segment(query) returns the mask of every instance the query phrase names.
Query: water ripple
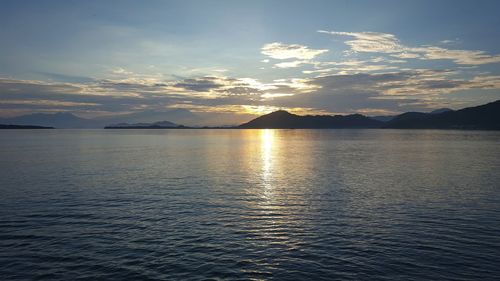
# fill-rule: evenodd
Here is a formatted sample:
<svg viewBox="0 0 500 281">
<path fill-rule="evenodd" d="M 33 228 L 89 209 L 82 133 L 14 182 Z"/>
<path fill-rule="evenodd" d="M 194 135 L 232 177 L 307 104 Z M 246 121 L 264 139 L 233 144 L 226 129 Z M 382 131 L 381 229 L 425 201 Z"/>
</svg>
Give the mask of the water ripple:
<svg viewBox="0 0 500 281">
<path fill-rule="evenodd" d="M 356 130 L 347 131 L 335 130 L 194 131 L 116 132 L 84 131 L 76 135 L 64 130 L 42 133 L 14 132 L 0 135 L 0 276 L 5 280 L 369 280 L 498 280 L 500 259 L 500 173 L 499 132 Z"/>
</svg>

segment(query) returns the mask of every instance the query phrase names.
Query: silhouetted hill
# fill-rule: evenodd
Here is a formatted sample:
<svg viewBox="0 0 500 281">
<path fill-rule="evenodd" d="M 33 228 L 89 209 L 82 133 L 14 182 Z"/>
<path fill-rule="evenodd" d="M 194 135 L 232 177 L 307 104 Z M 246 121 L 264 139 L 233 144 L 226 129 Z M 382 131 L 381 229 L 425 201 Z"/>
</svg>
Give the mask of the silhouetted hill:
<svg viewBox="0 0 500 281">
<path fill-rule="evenodd" d="M 184 126 L 180 125 L 167 121 L 158 121 L 160 122 L 150 123 L 133 123 L 135 124 L 124 123 L 114 124 L 106 126 L 105 129 L 141 129 L 145 128 L 148 129 L 152 128 L 156 129 L 169 128 L 183 127 Z"/>
<path fill-rule="evenodd" d="M 186 109 L 173 109 L 163 111 L 147 110 L 133 113 L 109 116 L 97 117 L 92 119 L 82 118 L 68 112 L 50 113 L 37 113 L 7 118 L 0 118 L 0 124 L 30 125 L 49 126 L 59 128 L 102 128 L 108 124 L 129 123 L 153 123 L 157 120 L 170 120 L 176 123 L 186 124 L 184 122 L 191 124 L 203 123 L 203 117 L 192 113 Z"/>
<path fill-rule="evenodd" d="M 382 127 L 384 123 L 359 114 L 347 115 L 346 116 L 338 115 L 333 116 L 327 115 L 313 115 L 301 116 L 290 113 L 286 111 L 281 110 L 265 115 L 261 116 L 247 123 L 238 126 L 238 128 L 254 128 L 258 129 L 271 128 L 275 129 L 288 128 L 377 128 Z"/>
<path fill-rule="evenodd" d="M 500 130 L 500 100 L 480 106 L 466 108 L 455 111 L 446 108 L 438 109 L 428 113 L 414 112 L 409 112 L 394 116 L 367 117 L 359 114 L 329 116 L 331 115 L 314 115 L 300 116 L 281 110 L 256 118 L 251 121 L 232 128 L 384 128 L 407 129 L 475 129 Z M 20 126 L 34 126 L 64 128 L 101 128 L 111 123 L 119 123 L 114 125 L 108 125 L 107 128 L 189 128 L 169 121 L 153 122 L 155 123 L 137 122 L 124 123 L 119 119 L 125 116 L 129 118 L 151 118 L 155 116 L 165 116 L 169 114 L 173 116 L 190 118 L 194 116 L 188 110 L 173 110 L 166 112 L 147 112 L 116 116 L 110 118 L 88 119 L 82 118 L 69 113 L 36 113 L 22 116 L 7 118 L 0 118 L 0 124 L 6 124 Z M 215 128 L 219 129 L 231 127 L 208 127 L 192 126 L 196 128 Z M 119 122 L 108 122 L 115 119 Z"/>
<path fill-rule="evenodd" d="M 121 123 L 108 125 L 107 127 L 148 127 L 152 126 L 165 127 L 174 127 L 178 126 L 177 124 L 167 121 L 158 121 L 160 122 L 148 123 L 131 123 L 133 124 L 125 123 Z"/>
<path fill-rule="evenodd" d="M 387 122 L 391 120 L 395 117 L 397 116 L 388 115 L 384 115 L 382 116 L 370 116 L 369 118 L 373 119 L 374 120 L 385 122 Z"/>
<path fill-rule="evenodd" d="M 55 129 L 52 127 L 37 126 L 31 125 L 12 125 L 0 124 L 0 129 Z"/>
<path fill-rule="evenodd" d="M 399 115 L 390 121 L 386 123 L 385 128 L 424 129 L 477 129 L 500 130 L 500 100 L 480 106 L 466 108 L 455 111 L 446 111 L 439 113 L 422 113 L 410 112 Z"/>
<path fill-rule="evenodd" d="M 59 112 L 57 113 L 37 113 L 26 115 L 8 118 L 4 118 L 0 119 L 0 122 L 5 124 L 22 125 L 29 125 L 44 126 L 60 128 L 89 128 L 96 127 L 96 122 L 92 120 L 78 117 L 70 113 Z"/>
<path fill-rule="evenodd" d="M 153 123 L 159 120 L 168 120 L 180 124 L 186 124 L 184 123 L 196 124 L 204 119 L 186 109 L 179 108 L 177 109 L 173 109 L 161 111 L 155 110 L 147 110 L 126 114 L 110 116 L 96 118 L 95 120 L 100 120 L 98 121 L 104 122 L 103 126 L 108 124 L 127 123 L 131 124 L 134 123 Z"/>
<path fill-rule="evenodd" d="M 399 115 L 384 115 L 380 116 L 372 116 L 369 118 L 376 120 L 384 122 L 388 122 L 392 120 L 398 116 L 401 116 Z M 440 108 L 427 113 L 430 114 L 437 114 L 454 110 L 447 108 Z M 412 114 L 417 113 L 421 114 L 419 113 L 421 112 L 411 112 Z M 420 113 L 423 114 L 427 114 L 425 113 Z"/>
<path fill-rule="evenodd" d="M 428 113 L 433 114 L 438 114 L 450 111 L 454 111 L 452 109 L 446 108 L 441 108 L 434 110 Z"/>
<path fill-rule="evenodd" d="M 387 127 L 394 128 L 398 126 L 398 124 L 415 123 L 421 122 L 423 121 L 430 116 L 430 113 L 412 112 L 407 112 L 396 116 L 387 122 L 385 126 L 383 127 Z"/>
</svg>

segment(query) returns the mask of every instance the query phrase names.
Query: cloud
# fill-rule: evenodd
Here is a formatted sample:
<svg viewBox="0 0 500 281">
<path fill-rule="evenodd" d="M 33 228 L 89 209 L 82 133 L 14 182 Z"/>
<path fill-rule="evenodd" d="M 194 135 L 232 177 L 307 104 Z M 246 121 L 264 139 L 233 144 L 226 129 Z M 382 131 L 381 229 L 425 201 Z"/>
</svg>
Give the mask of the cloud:
<svg viewBox="0 0 500 281">
<path fill-rule="evenodd" d="M 223 84 L 218 82 L 216 77 L 201 77 L 203 78 L 188 79 L 178 82 L 172 85 L 174 87 L 181 88 L 197 92 L 205 92 L 210 90 L 219 88 L 223 86 Z"/>
<path fill-rule="evenodd" d="M 225 106 L 232 104 L 252 104 L 262 99 L 261 95 L 279 89 L 285 92 L 294 89 L 290 86 L 266 84 L 251 78 L 239 78 L 203 76 L 172 81 L 165 81 L 154 79 L 120 79 L 116 80 L 108 79 L 96 80 L 91 83 L 62 83 L 31 80 L 0 79 L 0 107 L 12 109 L 25 113 L 29 110 L 33 112 L 53 112 L 70 110 L 74 112 L 94 112 L 114 114 L 139 110 L 158 109 L 180 105 Z M 2 115 L 9 115 L 8 111 L 2 110 Z"/>
<path fill-rule="evenodd" d="M 294 68 L 298 67 L 303 64 L 308 63 L 305 61 L 296 60 L 296 61 L 287 62 L 283 62 L 275 64 L 274 66 L 278 68 Z"/>
<path fill-rule="evenodd" d="M 496 63 L 500 63 L 500 55 L 490 55 L 483 51 L 477 50 L 459 50 L 447 49 L 442 47 L 430 46 L 411 47 L 403 45 L 393 34 L 374 32 L 347 32 L 318 30 L 318 32 L 336 36 L 346 36 L 352 38 L 343 42 L 350 47 L 351 51 L 358 52 L 378 53 L 389 54 L 394 57 L 407 59 L 410 58 L 425 60 L 450 60 L 459 65 L 476 65 Z"/>
<path fill-rule="evenodd" d="M 39 99 L 35 100 L 0 100 L 0 104 L 5 105 L 5 104 L 14 105 L 35 105 L 39 106 L 60 107 L 66 107 L 87 106 L 95 106 L 99 105 L 97 103 L 81 102 L 58 101 L 56 100 L 44 100 Z"/>
<path fill-rule="evenodd" d="M 363 73 L 339 75 L 326 75 L 309 79 L 303 82 L 315 87 L 313 91 L 288 97 L 282 97 L 269 101 L 270 106 L 293 107 L 300 106 L 329 112 L 346 113 L 365 112 L 363 113 L 389 112 L 394 113 L 408 111 L 427 111 L 431 108 L 437 108 L 447 106 L 456 108 L 471 105 L 469 101 L 456 97 L 451 99 L 449 95 L 462 91 L 472 91 L 494 89 L 500 89 L 500 76 L 484 75 L 475 76 L 471 79 L 458 79 L 455 72 L 451 70 L 437 70 L 422 69 L 385 73 Z"/>
<path fill-rule="evenodd" d="M 386 68 L 386 65 L 364 65 L 363 61 L 352 60 L 336 63 L 331 62 L 332 68 L 314 70 L 322 76 L 307 78 L 295 78 L 277 79 L 266 82 L 248 77 L 204 76 L 166 80 L 155 78 L 104 79 L 83 83 L 70 83 L 30 80 L 0 79 L 0 107 L 3 115 L 14 112 L 46 112 L 69 111 L 77 113 L 84 112 L 86 116 L 122 114 L 126 112 L 172 108 L 190 108 L 197 112 L 233 114 L 258 114 L 260 108 L 300 109 L 304 112 L 343 113 L 366 112 L 398 112 L 410 110 L 423 110 L 445 103 L 464 103 L 463 99 L 450 99 L 445 96 L 461 91 L 500 89 L 500 76 L 483 74 L 477 74 L 468 78 L 459 78 L 462 70 L 396 69 L 380 73 L 374 71 L 374 67 Z M 231 121 L 230 115 L 224 115 L 225 120 Z M 239 113 L 236 109 L 244 110 Z"/>
<path fill-rule="evenodd" d="M 133 75 L 134 73 L 130 71 L 125 70 L 124 68 L 118 67 L 111 70 L 112 75 L 113 74 L 124 75 Z"/>
<path fill-rule="evenodd" d="M 404 59 L 420 58 L 421 56 L 419 54 L 413 53 L 401 52 L 403 53 L 391 54 L 392 58 L 393 57 Z"/>
<path fill-rule="evenodd" d="M 89 77 L 64 74 L 48 72 L 38 71 L 32 72 L 37 75 L 41 75 L 42 77 L 47 78 L 51 80 L 66 82 L 73 83 L 87 83 L 92 82 L 96 79 Z"/>
<path fill-rule="evenodd" d="M 353 60 L 340 61 L 328 62 L 322 62 L 317 65 L 324 66 L 322 65 L 327 66 L 333 65 L 338 66 L 350 66 L 348 67 L 354 66 L 358 66 L 362 65 L 366 63 L 366 61 L 363 61 L 355 59 Z"/>
<path fill-rule="evenodd" d="M 319 30 L 318 32 L 332 35 L 353 37 L 355 39 L 345 41 L 346 44 L 350 46 L 353 51 L 358 52 L 368 52 L 387 53 L 391 53 L 400 52 L 402 47 L 399 42 L 399 41 L 394 35 L 385 33 L 371 32 L 347 32 L 331 31 Z"/>
<path fill-rule="evenodd" d="M 285 93 L 266 93 L 261 95 L 262 98 L 274 98 L 281 97 L 292 96 L 295 94 Z"/>
<path fill-rule="evenodd" d="M 307 60 L 312 59 L 317 56 L 321 54 L 325 53 L 329 50 L 323 49 L 310 49 L 306 46 L 295 44 L 287 44 L 276 42 L 272 43 L 266 44 L 261 48 L 261 53 L 274 59 L 281 59 L 279 60 L 288 59 L 292 59 Z"/>
<path fill-rule="evenodd" d="M 324 73 L 335 70 L 339 74 L 381 71 L 385 71 L 397 69 L 395 66 L 388 66 L 387 64 L 405 63 L 405 60 L 392 59 L 382 56 L 375 57 L 367 60 L 359 60 L 355 59 L 343 61 L 320 61 L 315 57 L 329 50 L 311 49 L 305 46 L 294 44 L 290 45 L 276 42 L 264 45 L 261 50 L 262 53 L 272 58 L 281 60 L 290 59 L 294 60 L 275 63 L 273 68 L 285 69 L 286 68 L 297 68 L 306 65 L 314 66 L 314 70 L 302 70 L 303 74 Z M 361 33 L 347 32 L 325 31 L 320 30 L 319 32 L 333 35 L 354 37 L 354 40 L 349 40 L 345 42 L 356 52 L 375 52 L 398 56 L 400 51 L 404 48 L 394 35 L 374 32 L 359 32 Z M 401 54 L 401 58 L 407 58 L 413 55 L 406 53 L 406 57 Z M 270 62 L 266 58 L 264 62 Z M 385 66 L 379 63 L 385 63 Z M 337 66 L 333 69 L 331 66 Z"/>
<path fill-rule="evenodd" d="M 302 73 L 307 74 L 325 73 L 328 73 L 333 71 L 337 69 L 338 68 L 321 68 L 323 69 L 307 70 L 303 70 Z"/>
<path fill-rule="evenodd" d="M 0 99 L 4 107 L 8 105 L 11 107 L 15 106 L 19 111 L 30 109 L 34 112 L 41 111 L 52 111 L 71 110 L 75 112 L 85 111 L 104 112 L 116 112 L 129 111 L 134 108 L 141 105 L 152 107 L 166 106 L 182 100 L 183 97 L 174 93 L 165 96 L 162 86 L 159 86 L 128 82 L 107 80 L 100 80 L 89 83 L 67 83 L 30 80 L 4 79 L 0 78 Z"/>
<path fill-rule="evenodd" d="M 454 40 L 443 40 L 439 41 L 439 43 L 444 44 L 451 44 L 456 42 L 458 40 L 456 39 Z"/>
<path fill-rule="evenodd" d="M 321 87 L 322 91 L 329 91 L 333 93 L 341 92 L 347 90 L 377 92 L 379 97 L 384 97 L 388 99 L 398 96 L 404 98 L 410 99 L 418 96 L 428 98 L 437 95 L 448 94 L 454 92 L 465 90 L 488 89 L 500 89 L 500 76 L 486 75 L 476 76 L 469 80 L 453 78 L 455 71 L 445 70 L 424 70 L 426 69 L 379 74 L 366 74 L 336 75 L 324 76 L 312 79 L 308 82 Z"/>
<path fill-rule="evenodd" d="M 320 74 L 324 73 L 345 74 L 363 73 L 384 72 L 398 70 L 400 66 L 393 65 L 396 64 L 407 63 L 403 60 L 390 59 L 392 58 L 378 56 L 365 60 L 353 59 L 341 61 L 309 61 L 306 63 L 313 65 L 314 69 L 312 70 L 303 70 L 302 73 L 307 74 Z"/>
<path fill-rule="evenodd" d="M 451 60 L 458 64 L 465 65 L 476 65 L 496 63 L 500 63 L 500 55 L 494 55 L 494 56 L 486 54 L 487 53 L 483 51 L 463 50 L 451 50 L 439 47 L 427 47 L 423 48 L 414 48 L 413 50 L 416 52 L 421 52 L 424 58 L 432 60 L 436 60 L 445 59 Z"/>
</svg>

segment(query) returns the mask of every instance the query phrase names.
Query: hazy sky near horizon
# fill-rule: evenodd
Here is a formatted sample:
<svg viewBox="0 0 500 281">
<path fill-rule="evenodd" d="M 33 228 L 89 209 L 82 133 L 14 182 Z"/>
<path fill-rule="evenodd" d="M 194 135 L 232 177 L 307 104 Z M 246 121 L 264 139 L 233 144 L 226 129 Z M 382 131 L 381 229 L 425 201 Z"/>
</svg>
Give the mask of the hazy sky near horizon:
<svg viewBox="0 0 500 281">
<path fill-rule="evenodd" d="M 441 107 L 462 108 L 500 99 L 500 1 L 178 1 L 0 1 L 0 116 L 9 116 L 37 112 L 73 112 L 82 116 L 91 117 L 149 110 L 188 109 L 199 114 L 219 114 L 224 123 L 282 108 L 298 113 L 361 113 L 369 115 L 392 114 L 407 111 L 427 111 Z"/>
</svg>

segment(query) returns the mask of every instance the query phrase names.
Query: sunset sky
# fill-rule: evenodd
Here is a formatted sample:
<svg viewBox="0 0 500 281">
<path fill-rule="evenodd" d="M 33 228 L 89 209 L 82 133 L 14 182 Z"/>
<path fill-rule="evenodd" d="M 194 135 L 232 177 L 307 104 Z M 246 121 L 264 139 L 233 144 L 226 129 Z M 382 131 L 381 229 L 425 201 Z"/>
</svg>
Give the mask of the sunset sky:
<svg viewBox="0 0 500 281">
<path fill-rule="evenodd" d="M 39 112 L 71 112 L 79 116 L 89 118 L 150 110 L 187 109 L 201 116 L 216 116 L 219 123 L 246 122 L 250 117 L 284 108 L 299 114 L 337 114 L 360 113 L 368 115 L 384 115 L 410 111 L 428 111 L 442 107 L 459 108 L 481 104 L 500 99 L 500 1 L 184 1 L 10 1 L 0 0 L 0 115 L 4 117 Z"/>
</svg>

